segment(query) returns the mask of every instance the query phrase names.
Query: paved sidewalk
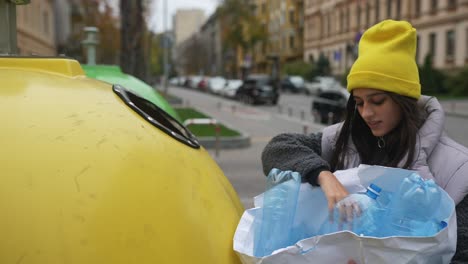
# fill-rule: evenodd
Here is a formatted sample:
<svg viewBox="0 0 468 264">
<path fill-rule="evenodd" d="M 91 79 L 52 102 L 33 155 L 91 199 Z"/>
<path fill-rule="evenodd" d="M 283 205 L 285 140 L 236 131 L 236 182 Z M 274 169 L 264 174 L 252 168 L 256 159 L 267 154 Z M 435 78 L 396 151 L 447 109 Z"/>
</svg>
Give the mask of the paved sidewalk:
<svg viewBox="0 0 468 264">
<path fill-rule="evenodd" d="M 464 99 L 465 100 L 459 100 L 453 99 L 455 100 L 441 100 L 439 101 L 442 106 L 443 107 L 446 114 L 446 115 L 450 116 L 451 115 L 455 116 L 468 118 L 468 100 Z"/>
</svg>

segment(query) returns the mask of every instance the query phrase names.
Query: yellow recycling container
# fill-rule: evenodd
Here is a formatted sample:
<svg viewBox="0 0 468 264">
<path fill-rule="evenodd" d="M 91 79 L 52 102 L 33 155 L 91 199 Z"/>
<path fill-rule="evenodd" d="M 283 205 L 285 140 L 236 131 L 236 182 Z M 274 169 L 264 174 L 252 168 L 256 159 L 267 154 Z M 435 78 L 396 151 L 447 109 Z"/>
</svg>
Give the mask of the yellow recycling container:
<svg viewBox="0 0 468 264">
<path fill-rule="evenodd" d="M 0 220 L 0 263 L 73 263 L 80 264 L 127 263 L 176 264 L 201 263 L 206 264 L 241 263 L 232 248 L 233 235 L 243 210 L 239 198 L 221 170 L 188 130 L 156 106 L 119 86 L 115 86 L 86 77 L 77 61 L 57 58 L 21 58 L 1 57 L 0 62 L 0 121 L 1 125 L 0 150 Z"/>
</svg>

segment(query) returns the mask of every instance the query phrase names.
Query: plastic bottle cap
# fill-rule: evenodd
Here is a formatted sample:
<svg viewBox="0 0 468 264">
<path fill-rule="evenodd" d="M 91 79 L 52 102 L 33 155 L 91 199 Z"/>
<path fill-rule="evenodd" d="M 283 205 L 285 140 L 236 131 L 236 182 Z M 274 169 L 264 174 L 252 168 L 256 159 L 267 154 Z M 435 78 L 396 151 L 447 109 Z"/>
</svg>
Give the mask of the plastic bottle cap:
<svg viewBox="0 0 468 264">
<path fill-rule="evenodd" d="M 369 187 L 370 188 L 377 193 L 380 193 L 382 189 L 378 186 L 372 183 L 371 183 Z"/>
<path fill-rule="evenodd" d="M 370 184 L 369 188 L 368 186 L 366 194 L 370 197 L 374 199 L 375 199 L 379 196 L 382 189 L 378 186 L 374 184 Z"/>
</svg>

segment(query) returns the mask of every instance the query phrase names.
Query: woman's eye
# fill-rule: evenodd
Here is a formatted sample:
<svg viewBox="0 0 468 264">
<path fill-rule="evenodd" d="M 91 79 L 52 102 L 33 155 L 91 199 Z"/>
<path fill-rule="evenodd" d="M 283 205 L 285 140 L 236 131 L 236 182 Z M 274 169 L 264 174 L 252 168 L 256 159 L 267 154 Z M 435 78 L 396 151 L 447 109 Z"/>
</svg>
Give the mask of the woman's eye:
<svg viewBox="0 0 468 264">
<path fill-rule="evenodd" d="M 359 107 L 363 106 L 363 102 L 356 102 L 356 106 Z"/>
<path fill-rule="evenodd" d="M 375 105 L 382 105 L 384 103 L 385 99 L 380 99 L 382 100 L 377 100 L 373 102 Z"/>
</svg>

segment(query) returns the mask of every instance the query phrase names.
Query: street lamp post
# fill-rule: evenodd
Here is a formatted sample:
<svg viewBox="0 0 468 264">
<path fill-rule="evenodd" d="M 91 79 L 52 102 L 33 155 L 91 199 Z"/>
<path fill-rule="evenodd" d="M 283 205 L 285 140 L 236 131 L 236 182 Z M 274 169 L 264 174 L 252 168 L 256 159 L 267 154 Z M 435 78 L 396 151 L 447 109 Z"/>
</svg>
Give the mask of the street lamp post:
<svg viewBox="0 0 468 264">
<path fill-rule="evenodd" d="M 168 14 L 167 5 L 167 0 L 163 0 L 163 51 L 163 69 L 164 73 L 163 80 L 163 90 L 165 95 L 167 95 L 168 87 L 168 45 L 167 26 L 167 12 Z"/>
<path fill-rule="evenodd" d="M 268 55 L 267 58 L 268 59 L 272 61 L 271 76 L 274 81 L 275 85 L 275 89 L 278 89 L 279 91 L 280 85 L 280 65 L 279 56 L 275 54 L 270 54 L 272 55 Z"/>
</svg>

